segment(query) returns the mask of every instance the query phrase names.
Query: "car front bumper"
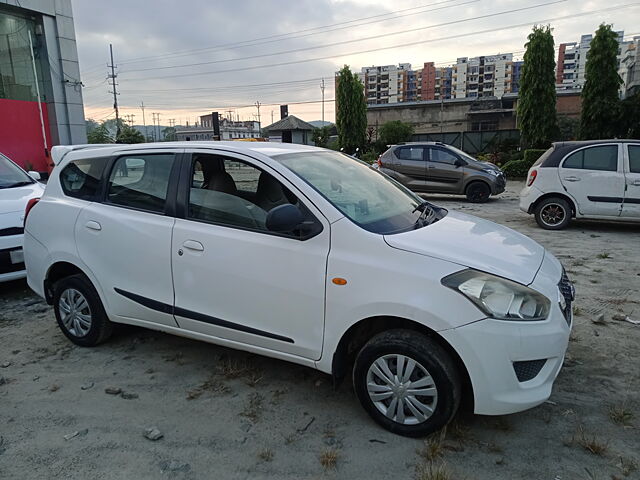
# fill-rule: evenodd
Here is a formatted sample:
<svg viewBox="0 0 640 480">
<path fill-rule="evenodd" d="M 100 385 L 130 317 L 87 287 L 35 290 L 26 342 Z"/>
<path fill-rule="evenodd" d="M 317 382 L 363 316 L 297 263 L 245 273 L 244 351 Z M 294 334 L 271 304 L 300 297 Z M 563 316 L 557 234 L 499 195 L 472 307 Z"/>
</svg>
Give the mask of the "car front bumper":
<svg viewBox="0 0 640 480">
<path fill-rule="evenodd" d="M 537 277 L 530 286 L 551 300 L 550 314 L 546 320 L 528 322 L 506 321 L 488 318 L 450 330 L 439 332 L 459 354 L 468 371 L 474 395 L 474 413 L 487 415 L 500 415 L 519 412 L 543 403 L 551 394 L 553 384 L 562 366 L 569 340 L 573 320 L 570 301 L 565 307 L 561 306 L 559 285 L 563 277 L 562 265 L 547 251 Z M 572 288 L 567 278 L 565 284 Z"/>
<path fill-rule="evenodd" d="M 26 277 L 26 273 L 22 250 L 23 242 L 23 234 L 18 235 L 0 236 L 0 283 L 14 280 Z"/>
</svg>

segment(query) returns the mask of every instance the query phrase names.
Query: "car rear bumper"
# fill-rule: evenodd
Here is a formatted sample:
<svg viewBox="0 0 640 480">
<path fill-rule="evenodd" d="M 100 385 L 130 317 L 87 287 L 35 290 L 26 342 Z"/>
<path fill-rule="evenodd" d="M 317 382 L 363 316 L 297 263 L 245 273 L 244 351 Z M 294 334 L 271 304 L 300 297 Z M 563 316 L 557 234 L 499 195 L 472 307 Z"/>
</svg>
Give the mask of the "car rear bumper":
<svg viewBox="0 0 640 480">
<path fill-rule="evenodd" d="M 533 212 L 533 206 L 538 199 L 544 194 L 544 193 L 534 186 L 529 187 L 525 186 L 520 193 L 520 197 L 519 208 L 524 212 L 530 214 Z"/>
</svg>

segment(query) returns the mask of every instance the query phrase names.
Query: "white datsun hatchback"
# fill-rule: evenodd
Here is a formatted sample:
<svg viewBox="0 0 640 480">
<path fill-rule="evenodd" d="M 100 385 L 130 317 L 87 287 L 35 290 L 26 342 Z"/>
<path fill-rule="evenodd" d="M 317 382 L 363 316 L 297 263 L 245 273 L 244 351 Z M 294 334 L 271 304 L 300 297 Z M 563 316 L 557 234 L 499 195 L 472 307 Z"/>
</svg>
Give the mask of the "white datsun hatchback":
<svg viewBox="0 0 640 480">
<path fill-rule="evenodd" d="M 93 346 L 108 339 L 113 323 L 132 324 L 291 361 L 331 374 L 336 382 L 349 375 L 364 409 L 382 426 L 401 435 L 422 436 L 445 426 L 464 400 L 479 414 L 497 415 L 521 411 L 546 401 L 562 364 L 571 328 L 573 288 L 557 259 L 534 241 L 508 228 L 428 203 L 396 182 L 355 159 L 333 151 L 299 145 L 232 142 L 187 142 L 137 145 L 54 147 L 53 156 L 56 164 L 42 199 L 27 213 L 25 251 L 29 286 L 53 305 L 61 332 L 78 345 Z"/>
</svg>

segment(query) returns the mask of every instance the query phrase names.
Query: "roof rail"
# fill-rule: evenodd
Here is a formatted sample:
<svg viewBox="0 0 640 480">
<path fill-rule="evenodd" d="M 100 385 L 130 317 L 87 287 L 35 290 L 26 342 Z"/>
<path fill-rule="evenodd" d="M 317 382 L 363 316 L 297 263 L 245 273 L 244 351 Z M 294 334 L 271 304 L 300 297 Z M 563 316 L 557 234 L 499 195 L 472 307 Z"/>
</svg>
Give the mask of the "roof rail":
<svg viewBox="0 0 640 480">
<path fill-rule="evenodd" d="M 51 155 L 54 165 L 58 165 L 63 159 L 67 154 L 73 151 L 91 148 L 108 147 L 113 147 L 115 144 L 82 144 L 78 145 L 63 145 L 53 146 L 51 149 Z"/>
</svg>

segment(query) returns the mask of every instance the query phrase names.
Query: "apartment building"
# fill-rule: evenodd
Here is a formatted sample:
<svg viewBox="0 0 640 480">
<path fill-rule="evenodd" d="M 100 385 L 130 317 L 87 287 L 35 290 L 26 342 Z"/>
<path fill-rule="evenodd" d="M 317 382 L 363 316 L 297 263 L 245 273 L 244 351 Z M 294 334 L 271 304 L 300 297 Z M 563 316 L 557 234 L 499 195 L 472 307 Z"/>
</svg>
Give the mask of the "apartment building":
<svg viewBox="0 0 640 480">
<path fill-rule="evenodd" d="M 640 91 L 640 36 L 635 36 L 632 41 L 623 42 L 621 50 L 620 67 L 619 72 L 623 82 L 621 86 L 621 97 L 624 98 L 635 94 Z"/>
<path fill-rule="evenodd" d="M 411 64 L 407 63 L 402 63 L 397 66 L 396 65 L 374 66 L 362 68 L 359 76 L 364 85 L 366 98 L 368 104 L 378 104 L 397 103 L 405 100 L 405 92 L 410 92 L 411 97 L 417 97 L 418 93 L 416 81 L 415 72 L 411 72 Z M 410 71 L 413 75 L 407 75 Z"/>
<path fill-rule="evenodd" d="M 558 91 L 571 90 L 580 90 L 584 87 L 587 56 L 593 37 L 592 33 L 587 35 L 582 35 L 579 42 L 562 43 L 559 47 L 556 71 L 556 88 Z M 634 41 L 624 42 L 624 31 L 617 31 L 619 47 L 618 53 L 619 73 L 623 79 L 626 73 L 623 63 L 624 58 L 627 54 L 627 50 Z M 624 85 L 621 89 L 621 94 L 625 90 Z"/>
<path fill-rule="evenodd" d="M 474 57 L 473 58 L 463 57 L 458 58 L 452 73 L 452 98 L 473 98 L 490 97 L 501 98 L 507 93 L 513 93 L 518 92 L 519 80 L 522 62 L 513 62 L 513 53 Z"/>
</svg>

